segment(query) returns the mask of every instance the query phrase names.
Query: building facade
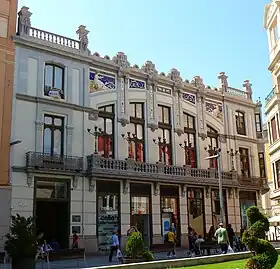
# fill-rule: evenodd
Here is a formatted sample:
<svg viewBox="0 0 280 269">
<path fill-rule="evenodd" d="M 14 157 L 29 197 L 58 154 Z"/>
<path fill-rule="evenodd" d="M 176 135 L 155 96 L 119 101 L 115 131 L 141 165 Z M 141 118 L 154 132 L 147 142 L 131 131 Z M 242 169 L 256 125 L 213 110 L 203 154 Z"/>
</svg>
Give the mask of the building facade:
<svg viewBox="0 0 280 269">
<path fill-rule="evenodd" d="M 136 65 L 132 66 L 124 53 L 119 52 L 111 60 L 109 56 L 102 57 L 97 53 L 92 54 L 88 49 L 88 30 L 82 24 L 77 31 L 79 38 L 75 40 L 31 27 L 31 15 L 24 7 L 20 14 L 18 35 L 14 37 L 16 52 L 14 103 L 12 131 L 23 142 L 15 149 L 12 167 L 12 213 L 37 216 L 37 227 L 44 233 L 47 240 L 55 239 L 64 247 L 68 247 L 72 232 L 77 231 L 85 248 L 91 252 L 107 252 L 112 231 L 117 230 L 121 236 L 121 244 L 125 243 L 130 225 L 137 225 L 143 236 L 147 246 L 163 245 L 163 236 L 173 222 L 176 227 L 180 246 L 187 246 L 188 227 L 192 227 L 197 233 L 205 236 L 212 225 L 216 228 L 220 220 L 217 159 L 204 159 L 213 155 L 220 148 L 223 191 L 224 223 L 231 223 L 237 232 L 248 223 L 244 213 L 247 207 L 254 204 L 261 206 L 261 195 L 267 188 L 264 167 L 259 165 L 263 162 L 264 146 L 261 124 L 261 103 L 253 103 L 251 84 L 247 79 L 242 90 L 229 87 L 226 74 L 222 72 L 218 77 L 220 84 L 218 88 L 206 87 L 201 77 L 197 76 L 190 81 L 182 79 L 179 71 L 174 68 L 166 75 L 157 71 L 153 63 L 149 60 L 140 68 Z"/>
<path fill-rule="evenodd" d="M 1 206 L 0 215 L 0 249 L 4 248 L 2 244 L 4 236 L 8 231 L 8 227 L 10 222 L 10 204 L 11 190 L 9 177 L 10 173 L 9 174 L 10 139 L 12 108 L 13 75 L 14 77 L 14 57 L 15 51 L 14 44 L 11 37 L 15 34 L 16 30 L 17 4 L 17 0 L 3 0 L 0 4 L 0 74 L 1 78 L 0 85 L 0 157 L 0 202 Z"/>
<path fill-rule="evenodd" d="M 269 146 L 268 145 L 267 151 L 269 155 L 270 165 L 272 177 L 271 184 L 270 197 L 272 200 L 271 205 L 272 215 L 279 215 L 280 213 L 279 201 L 280 197 L 280 133 L 279 119 L 280 103 L 279 86 L 280 76 L 279 74 L 280 46 L 278 33 L 280 28 L 280 1 L 272 1 L 271 4 L 266 5 L 265 7 L 264 26 L 267 31 L 269 48 L 269 71 L 271 72 L 273 84 L 273 88 L 265 100 L 265 113 L 267 117 L 267 138 Z"/>
</svg>

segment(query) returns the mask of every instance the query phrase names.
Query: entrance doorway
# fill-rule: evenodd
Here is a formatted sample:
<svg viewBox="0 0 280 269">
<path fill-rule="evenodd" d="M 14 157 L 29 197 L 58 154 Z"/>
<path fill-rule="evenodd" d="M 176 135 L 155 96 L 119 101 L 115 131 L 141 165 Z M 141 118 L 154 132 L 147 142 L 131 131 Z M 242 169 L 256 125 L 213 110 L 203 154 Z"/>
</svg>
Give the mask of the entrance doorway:
<svg viewBox="0 0 280 269">
<path fill-rule="evenodd" d="M 148 214 L 144 214 L 146 215 L 133 215 L 132 217 L 132 221 L 138 229 L 138 231 L 142 234 L 145 246 L 149 248 L 150 248 L 150 215 Z"/>
<path fill-rule="evenodd" d="M 70 183 L 67 181 L 57 181 L 46 179 L 40 179 L 35 181 L 35 210 L 34 215 L 36 218 L 36 226 L 39 232 L 43 232 L 43 239 L 47 241 L 49 244 L 54 241 L 58 243 L 61 249 L 65 249 L 69 248 L 69 236 L 70 208 L 69 189 Z"/>
</svg>

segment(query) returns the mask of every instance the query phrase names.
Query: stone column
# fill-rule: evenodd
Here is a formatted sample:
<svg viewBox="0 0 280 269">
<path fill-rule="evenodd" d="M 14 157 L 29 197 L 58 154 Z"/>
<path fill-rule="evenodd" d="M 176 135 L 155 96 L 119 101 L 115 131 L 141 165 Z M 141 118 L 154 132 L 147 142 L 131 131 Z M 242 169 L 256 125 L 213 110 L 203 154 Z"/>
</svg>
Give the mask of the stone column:
<svg viewBox="0 0 280 269">
<path fill-rule="evenodd" d="M 187 248 L 189 244 L 188 239 L 188 217 L 187 198 L 187 187 L 186 185 L 182 185 L 179 189 L 179 198 L 180 214 L 181 232 L 181 246 L 185 248 Z"/>
<path fill-rule="evenodd" d="M 237 187 L 234 191 L 234 197 L 235 213 L 235 227 L 233 227 L 234 231 L 237 233 L 241 232 L 240 231 L 241 225 L 241 220 L 240 205 L 239 194 L 239 190 Z"/>
<path fill-rule="evenodd" d="M 228 223 L 232 224 L 231 225 L 235 232 L 236 231 L 238 230 L 236 226 L 236 216 L 237 212 L 240 212 L 240 210 L 238 211 L 236 211 L 235 203 L 234 190 L 232 188 L 228 188 L 226 192 L 227 205 L 228 219 Z"/>
<path fill-rule="evenodd" d="M 127 231 L 129 230 L 130 226 L 130 186 L 129 181 L 125 180 L 120 182 L 120 214 L 121 234 L 121 240 L 120 244 L 123 249 L 127 240 Z"/>
<path fill-rule="evenodd" d="M 204 197 L 205 197 L 204 201 L 205 219 L 205 223 L 206 227 L 205 228 L 207 234 L 210 228 L 213 224 L 212 215 L 212 209 L 211 192 L 211 187 L 205 187 L 204 190 Z"/>
<path fill-rule="evenodd" d="M 157 244 L 161 244 L 163 243 L 163 239 L 161 231 L 161 216 L 160 197 L 160 185 L 157 183 L 151 185 L 151 201 L 152 213 L 151 211 L 152 217 L 152 234 L 150 234 L 154 237 L 152 239 L 152 243 L 153 245 Z"/>
</svg>

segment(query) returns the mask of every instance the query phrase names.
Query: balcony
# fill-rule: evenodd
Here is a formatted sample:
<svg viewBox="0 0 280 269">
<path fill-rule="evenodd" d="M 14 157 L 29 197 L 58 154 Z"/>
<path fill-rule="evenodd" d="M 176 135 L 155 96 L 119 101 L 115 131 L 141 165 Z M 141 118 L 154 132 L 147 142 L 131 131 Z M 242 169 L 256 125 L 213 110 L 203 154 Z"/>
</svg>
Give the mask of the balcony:
<svg viewBox="0 0 280 269">
<path fill-rule="evenodd" d="M 247 178 L 242 176 L 238 176 L 238 181 L 240 186 L 243 187 L 247 188 L 247 187 L 251 188 L 250 187 L 260 190 L 262 190 L 265 194 L 265 192 L 269 191 L 268 183 L 266 178 L 254 177 Z"/>
<path fill-rule="evenodd" d="M 52 155 L 44 153 L 36 152 L 27 152 L 26 155 L 26 169 L 29 170 L 48 170 L 46 171 L 52 170 L 68 172 L 75 172 L 75 173 L 84 171 L 83 170 L 83 158 L 81 157 L 67 156 L 56 155 Z"/>
<path fill-rule="evenodd" d="M 275 93 L 276 85 L 270 92 L 265 99 L 265 104 L 267 105 L 269 102 L 273 97 Z"/>
<path fill-rule="evenodd" d="M 99 176 L 109 178 L 126 178 L 138 180 L 157 180 L 176 183 L 186 183 L 201 185 L 218 185 L 218 175 L 217 170 L 211 169 L 201 169 L 186 167 L 170 166 L 163 164 L 155 164 L 135 162 L 134 160 L 117 160 L 104 158 L 94 154 L 87 157 L 87 175 Z M 222 176 L 223 184 L 227 186 L 233 186 L 238 184 L 236 173 L 228 172 L 222 172 Z"/>
</svg>

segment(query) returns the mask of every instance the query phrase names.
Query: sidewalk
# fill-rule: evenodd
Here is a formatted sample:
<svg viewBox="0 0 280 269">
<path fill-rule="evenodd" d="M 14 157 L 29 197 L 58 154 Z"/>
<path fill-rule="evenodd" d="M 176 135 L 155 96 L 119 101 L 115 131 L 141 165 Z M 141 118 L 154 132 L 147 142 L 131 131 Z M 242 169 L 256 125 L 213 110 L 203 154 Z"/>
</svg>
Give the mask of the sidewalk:
<svg viewBox="0 0 280 269">
<path fill-rule="evenodd" d="M 72 260 L 58 261 L 50 262 L 50 269 L 63 269 L 65 268 L 70 269 L 85 268 L 95 267 L 119 264 L 116 258 L 113 258 L 113 259 L 112 263 L 108 262 L 108 256 L 90 256 L 86 258 L 87 266 L 88 267 L 85 267 L 83 260 L 75 261 L 77 260 Z M 166 254 L 168 253 L 164 252 L 160 252 L 162 253 L 154 253 L 155 259 L 156 260 L 163 260 L 167 259 Z M 177 255 L 176 258 L 181 258 L 186 257 L 186 251 L 185 251 L 181 249 L 177 251 Z M 43 269 L 41 268 L 47 269 L 47 265 L 48 264 L 44 263 L 42 265 L 40 261 L 36 266 L 36 269 Z"/>
</svg>

